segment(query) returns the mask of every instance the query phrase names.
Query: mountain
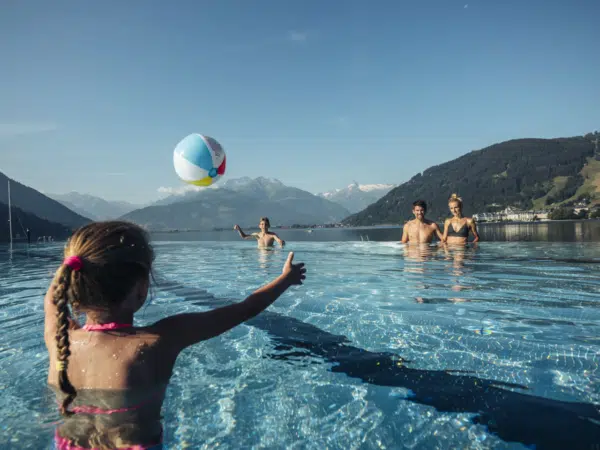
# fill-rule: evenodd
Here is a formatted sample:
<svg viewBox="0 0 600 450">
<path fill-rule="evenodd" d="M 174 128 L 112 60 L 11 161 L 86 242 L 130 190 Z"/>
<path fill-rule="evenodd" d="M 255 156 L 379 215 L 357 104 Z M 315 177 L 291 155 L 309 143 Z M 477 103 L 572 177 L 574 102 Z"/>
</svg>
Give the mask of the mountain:
<svg viewBox="0 0 600 450">
<path fill-rule="evenodd" d="M 61 240 L 67 238 L 72 232 L 71 228 L 61 224 L 45 220 L 24 211 L 19 208 L 12 206 L 12 225 L 13 239 L 16 241 L 22 241 L 26 239 L 26 229 L 29 228 L 31 232 L 31 242 L 36 242 L 38 237 L 43 236 L 51 236 L 56 240 Z M 8 222 L 9 218 L 8 211 L 8 205 L 0 202 L 0 221 L 4 224 L 8 224 L 0 227 L 0 242 L 5 243 L 10 241 L 9 229 Z"/>
<path fill-rule="evenodd" d="M 407 182 L 395 188 L 375 203 L 363 210 L 344 219 L 343 224 L 351 226 L 400 223 L 412 217 L 412 202 L 418 199 L 424 199 L 428 205 L 427 216 L 438 221 L 449 216 L 447 200 L 453 192 L 463 198 L 465 216 L 480 212 L 501 210 L 508 206 L 519 209 L 537 209 L 571 205 L 577 203 L 594 205 L 600 203 L 600 154 L 596 152 L 598 134 L 589 134 L 582 137 L 547 139 L 515 139 L 496 144 L 480 150 L 473 151 L 451 161 L 432 167 L 414 176 Z"/>
<path fill-rule="evenodd" d="M 82 194 L 75 192 L 71 192 L 66 194 L 49 194 L 50 197 L 56 200 L 68 208 L 83 216 L 88 217 L 94 220 L 106 220 L 115 219 L 141 207 L 140 205 L 136 205 L 121 201 L 107 201 L 101 198 L 87 194 Z"/>
<path fill-rule="evenodd" d="M 71 228 L 75 228 L 90 222 L 88 218 L 71 210 L 55 200 L 50 198 L 34 189 L 11 179 L 10 182 L 12 206 L 18 208 L 24 212 L 32 214 L 41 219 Z M 8 204 L 8 183 L 9 178 L 4 174 L 0 172 L 0 203 Z M 26 222 L 23 226 L 31 228 Z"/>
<path fill-rule="evenodd" d="M 278 180 L 261 177 L 255 179 L 245 178 L 226 180 L 217 188 L 188 192 L 183 195 L 173 195 L 156 203 L 151 206 L 139 209 L 124 215 L 123 219 L 130 220 L 154 230 L 183 229 L 198 229 L 209 230 L 214 228 L 231 227 L 236 223 L 243 227 L 256 226 L 261 216 L 268 216 L 273 226 L 282 225 L 335 223 L 350 214 L 348 210 L 337 204 L 300 189 L 286 186 Z"/>
<path fill-rule="evenodd" d="M 398 185 L 380 184 L 359 185 L 356 181 L 345 188 L 317 194 L 320 196 L 341 205 L 353 213 L 359 212 L 382 197 Z"/>
</svg>

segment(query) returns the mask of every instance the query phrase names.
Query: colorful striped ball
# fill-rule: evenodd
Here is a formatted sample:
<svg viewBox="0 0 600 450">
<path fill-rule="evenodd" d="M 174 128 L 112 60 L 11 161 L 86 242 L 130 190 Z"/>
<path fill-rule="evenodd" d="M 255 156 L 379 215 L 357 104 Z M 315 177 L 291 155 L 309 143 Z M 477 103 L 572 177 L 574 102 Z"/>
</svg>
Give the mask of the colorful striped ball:
<svg viewBox="0 0 600 450">
<path fill-rule="evenodd" d="M 194 133 L 189 135 L 180 141 L 175 148 L 173 157 L 175 170 L 177 174 L 184 182 L 198 186 L 208 186 L 214 183 L 224 175 L 226 166 L 226 156 L 224 150 L 216 140 L 208 136 Z"/>
</svg>

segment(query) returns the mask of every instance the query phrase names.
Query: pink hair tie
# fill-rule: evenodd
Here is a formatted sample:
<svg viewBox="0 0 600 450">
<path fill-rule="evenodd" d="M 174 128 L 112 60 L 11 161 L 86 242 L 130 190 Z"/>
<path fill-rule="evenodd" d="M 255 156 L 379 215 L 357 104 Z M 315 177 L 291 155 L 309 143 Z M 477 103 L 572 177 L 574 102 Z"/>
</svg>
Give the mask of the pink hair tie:
<svg viewBox="0 0 600 450">
<path fill-rule="evenodd" d="M 81 269 L 83 265 L 81 258 L 77 256 L 70 256 L 66 258 L 65 259 L 63 263 L 63 264 L 69 266 L 72 270 L 77 271 Z"/>
</svg>

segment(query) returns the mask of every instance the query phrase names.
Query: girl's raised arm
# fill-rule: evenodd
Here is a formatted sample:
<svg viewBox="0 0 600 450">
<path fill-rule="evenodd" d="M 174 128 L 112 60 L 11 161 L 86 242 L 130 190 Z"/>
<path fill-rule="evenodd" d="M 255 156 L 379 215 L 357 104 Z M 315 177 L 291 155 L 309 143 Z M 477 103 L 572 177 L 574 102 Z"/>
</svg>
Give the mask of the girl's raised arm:
<svg viewBox="0 0 600 450">
<path fill-rule="evenodd" d="M 179 314 L 161 320 L 151 327 L 163 339 L 169 350 L 177 354 L 186 347 L 207 339 L 217 336 L 250 319 L 257 315 L 269 306 L 292 285 L 300 285 L 305 278 L 306 270 L 303 263 L 293 264 L 293 252 L 289 253 L 281 275 L 271 282 L 257 290 L 241 302 L 228 306 L 205 312 Z"/>
</svg>

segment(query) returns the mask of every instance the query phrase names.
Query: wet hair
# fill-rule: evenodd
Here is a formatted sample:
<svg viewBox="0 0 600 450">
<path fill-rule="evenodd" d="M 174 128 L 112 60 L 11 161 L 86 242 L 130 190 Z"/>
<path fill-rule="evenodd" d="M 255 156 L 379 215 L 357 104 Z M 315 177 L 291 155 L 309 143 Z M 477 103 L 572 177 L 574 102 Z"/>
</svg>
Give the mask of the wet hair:
<svg viewBox="0 0 600 450">
<path fill-rule="evenodd" d="M 75 312 L 86 309 L 109 310 L 120 304 L 127 296 L 138 281 L 150 278 L 154 256 L 154 252 L 150 245 L 147 233 L 140 227 L 131 223 L 120 221 L 107 221 L 88 224 L 76 230 L 66 243 L 64 250 L 64 258 L 75 256 L 82 261 L 81 267 L 76 270 L 69 265 L 63 263 L 56 272 L 54 279 L 53 301 L 57 308 L 57 328 L 56 332 L 58 383 L 61 391 L 66 394 L 60 409 L 62 415 L 68 416 L 74 413 L 67 410 L 77 394 L 67 375 L 70 352 L 69 331 L 71 315 L 69 304 Z"/>
<path fill-rule="evenodd" d="M 422 207 L 424 210 L 425 211 L 427 210 L 427 206 L 425 201 L 423 200 L 415 200 L 417 201 L 413 202 L 413 210 L 418 206 Z"/>
<path fill-rule="evenodd" d="M 448 200 L 448 204 L 453 203 L 458 203 L 458 204 L 462 209 L 462 199 L 455 193 L 453 193 Z"/>
<path fill-rule="evenodd" d="M 268 227 L 272 226 L 270 224 L 269 218 L 267 217 L 261 217 L 260 220 L 261 222 L 264 221 L 266 226 Z"/>
</svg>

